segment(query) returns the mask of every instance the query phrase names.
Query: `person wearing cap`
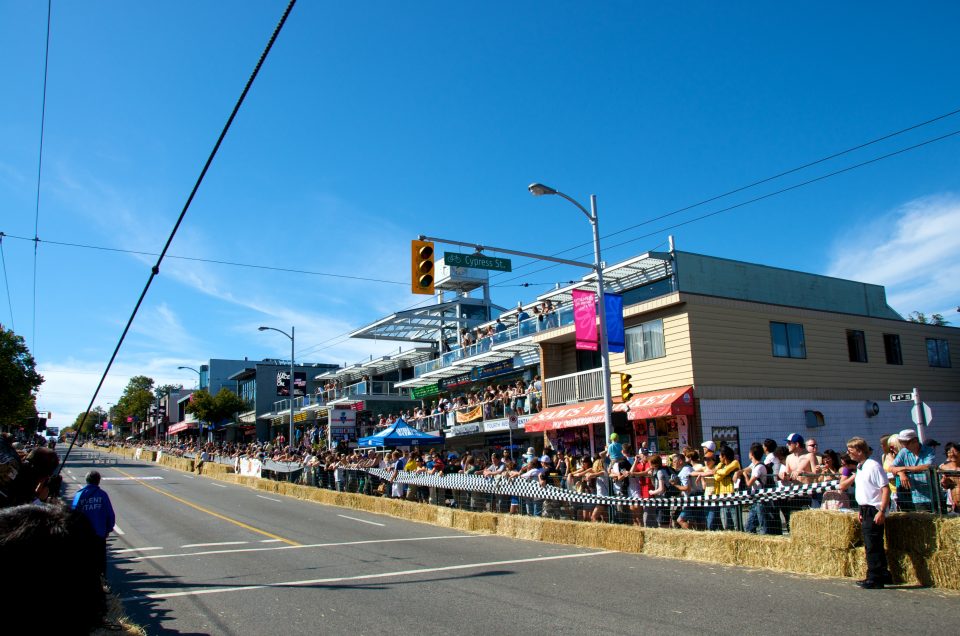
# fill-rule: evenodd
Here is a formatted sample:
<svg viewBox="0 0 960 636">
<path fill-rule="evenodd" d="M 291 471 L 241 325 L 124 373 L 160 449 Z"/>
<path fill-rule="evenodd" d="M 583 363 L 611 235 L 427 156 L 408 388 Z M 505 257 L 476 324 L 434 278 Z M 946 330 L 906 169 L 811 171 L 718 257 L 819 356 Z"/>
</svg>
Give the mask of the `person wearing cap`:
<svg viewBox="0 0 960 636">
<path fill-rule="evenodd" d="M 913 429 L 904 429 L 896 436 L 902 446 L 896 457 L 890 470 L 898 479 L 898 505 L 900 509 L 906 512 L 915 510 L 924 511 L 931 511 L 931 492 L 929 480 L 929 470 L 934 462 L 934 449 L 921 444 L 916 433 Z"/>
<path fill-rule="evenodd" d="M 561 485 L 561 475 L 557 467 L 549 455 L 544 454 L 540 459 L 542 469 L 538 476 L 539 483 L 543 487 L 553 486 L 559 488 Z M 547 498 L 542 501 L 542 516 L 552 518 L 560 518 L 560 501 Z"/>
<path fill-rule="evenodd" d="M 859 515 L 867 565 L 867 577 L 857 584 L 866 589 L 881 589 L 892 581 L 888 566 L 884 544 L 884 530 L 886 515 L 889 510 L 890 498 L 890 488 L 886 473 L 878 462 L 870 458 L 871 450 L 866 441 L 858 436 L 847 441 L 847 449 L 851 459 L 858 463 L 855 479 L 855 497 L 859 505 Z"/>
<path fill-rule="evenodd" d="M 715 455 L 717 450 L 717 447 L 715 442 L 711 440 L 707 440 L 701 443 L 701 447 L 703 450 L 703 456 L 705 457 Z"/>
</svg>

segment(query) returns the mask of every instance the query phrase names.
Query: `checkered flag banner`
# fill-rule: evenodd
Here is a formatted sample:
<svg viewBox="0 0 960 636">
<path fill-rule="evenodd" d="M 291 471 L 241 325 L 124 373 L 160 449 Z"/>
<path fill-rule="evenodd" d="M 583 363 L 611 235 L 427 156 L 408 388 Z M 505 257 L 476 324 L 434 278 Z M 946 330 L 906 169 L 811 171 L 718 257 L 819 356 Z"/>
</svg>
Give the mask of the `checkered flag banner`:
<svg viewBox="0 0 960 636">
<path fill-rule="evenodd" d="M 755 492 L 739 491 L 731 494 L 643 498 L 634 498 L 618 496 L 607 496 L 578 492 L 553 486 L 543 486 L 537 481 L 520 477 L 514 479 L 482 477 L 477 475 L 457 474 L 435 475 L 371 468 L 365 470 L 370 474 L 390 482 L 441 489 L 483 493 L 491 495 L 510 496 L 540 500 L 547 500 L 594 505 L 635 505 L 652 508 L 673 507 L 722 507 L 785 500 L 797 497 L 807 497 L 837 488 L 839 480 L 810 484 L 804 484 L 765 489 Z"/>
</svg>

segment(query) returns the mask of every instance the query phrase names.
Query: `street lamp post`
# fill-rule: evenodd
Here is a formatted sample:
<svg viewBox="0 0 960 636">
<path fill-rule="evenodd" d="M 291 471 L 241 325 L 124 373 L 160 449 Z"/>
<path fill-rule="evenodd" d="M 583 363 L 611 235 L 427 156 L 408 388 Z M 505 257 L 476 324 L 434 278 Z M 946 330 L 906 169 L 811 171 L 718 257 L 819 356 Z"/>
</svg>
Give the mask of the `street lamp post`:
<svg viewBox="0 0 960 636">
<path fill-rule="evenodd" d="M 594 268 L 597 278 L 599 331 L 604 399 L 605 425 L 605 445 L 609 442 L 612 431 L 612 391 L 610 373 L 609 351 L 607 337 L 606 311 L 604 293 L 604 283 L 601 257 L 596 195 L 590 195 L 590 211 L 570 196 L 539 183 L 535 183 L 528 186 L 528 190 L 535 196 L 550 195 L 560 196 L 575 205 L 587 218 L 590 222 L 592 227 L 594 251 Z"/>
<path fill-rule="evenodd" d="M 289 338 L 291 342 L 291 355 L 290 366 L 289 389 L 290 408 L 289 409 L 289 431 L 288 446 L 293 447 L 294 437 L 294 358 L 295 333 L 295 327 L 291 325 L 291 330 L 290 334 L 276 328 L 264 326 L 259 326 L 258 331 L 272 330 L 278 332 Z"/>
<path fill-rule="evenodd" d="M 200 371 L 191 367 L 185 366 L 177 366 L 178 370 L 190 370 L 194 372 L 198 375 L 198 390 L 202 388 L 202 375 Z M 200 436 L 199 438 L 202 443 L 203 431 L 203 420 L 201 419 L 199 420 L 200 430 Z M 179 417 L 179 409 L 178 411 L 178 419 Z"/>
</svg>

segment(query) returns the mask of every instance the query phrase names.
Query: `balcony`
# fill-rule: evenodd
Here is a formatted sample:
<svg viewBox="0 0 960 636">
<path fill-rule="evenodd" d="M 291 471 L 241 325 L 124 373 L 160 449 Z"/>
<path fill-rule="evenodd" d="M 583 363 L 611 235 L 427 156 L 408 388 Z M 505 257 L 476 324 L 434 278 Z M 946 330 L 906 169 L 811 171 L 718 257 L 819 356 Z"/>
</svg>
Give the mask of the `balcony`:
<svg viewBox="0 0 960 636">
<path fill-rule="evenodd" d="M 603 369 L 594 369 L 586 371 L 550 378 L 544 380 L 545 399 L 547 407 L 564 405 L 599 399 L 603 399 Z"/>
<path fill-rule="evenodd" d="M 490 351 L 499 345 L 531 336 L 537 333 L 562 326 L 573 324 L 573 317 L 572 306 L 563 306 L 558 310 L 543 317 L 535 316 L 529 318 L 509 327 L 502 331 L 480 339 L 475 343 L 467 347 L 462 347 L 443 354 L 437 358 L 414 366 L 414 377 L 417 378 L 427 373 L 451 366 L 459 362 Z"/>
<path fill-rule="evenodd" d="M 358 400 L 371 397 L 409 398 L 409 388 L 396 387 L 397 382 L 387 381 L 367 381 L 358 382 L 341 388 L 324 390 L 314 396 L 322 404 L 341 399 L 354 399 Z"/>
</svg>

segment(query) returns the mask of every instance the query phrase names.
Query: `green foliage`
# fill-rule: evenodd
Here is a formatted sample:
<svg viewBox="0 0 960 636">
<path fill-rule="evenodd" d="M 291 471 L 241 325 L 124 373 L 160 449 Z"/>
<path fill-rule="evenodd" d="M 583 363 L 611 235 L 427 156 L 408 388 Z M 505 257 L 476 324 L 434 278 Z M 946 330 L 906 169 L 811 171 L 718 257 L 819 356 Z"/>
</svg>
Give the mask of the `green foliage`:
<svg viewBox="0 0 960 636">
<path fill-rule="evenodd" d="M 97 429 L 102 430 L 102 423 L 107 416 L 106 411 L 99 407 L 94 407 L 83 424 L 82 434 L 93 434 Z M 85 413 L 81 412 L 76 417 L 74 422 L 71 426 L 71 429 L 80 430 L 81 422 Z"/>
<path fill-rule="evenodd" d="M 231 391 L 222 387 L 215 396 L 211 396 L 205 388 L 194 392 L 185 407 L 186 411 L 195 415 L 200 420 L 213 424 L 217 424 L 226 419 L 233 417 L 236 413 L 250 409 L 247 402 Z"/>
<path fill-rule="evenodd" d="M 170 384 L 164 385 L 158 387 L 154 390 L 154 394 L 157 399 L 160 399 L 165 397 L 171 393 L 182 390 L 184 386 L 181 384 Z"/>
<path fill-rule="evenodd" d="M 135 417 L 138 422 L 144 422 L 148 410 L 155 400 L 153 391 L 154 380 L 145 376 L 134 376 L 129 381 L 121 397 L 113 408 L 111 412 L 114 425 L 127 426 L 127 417 Z"/>
<path fill-rule="evenodd" d="M 929 324 L 937 326 L 947 326 L 951 323 L 944 319 L 943 315 L 938 313 L 933 314 L 928 318 L 925 313 L 917 311 L 912 311 L 908 317 L 909 321 L 922 324 Z"/>
<path fill-rule="evenodd" d="M 17 335 L 11 330 L 0 327 L 0 425 L 11 426 L 27 425 L 27 418 L 36 418 L 35 394 L 44 380 L 42 376 L 36 372 L 34 359 L 21 336 Z M 36 427 L 35 419 L 31 426 Z"/>
</svg>

